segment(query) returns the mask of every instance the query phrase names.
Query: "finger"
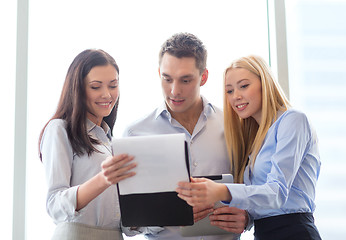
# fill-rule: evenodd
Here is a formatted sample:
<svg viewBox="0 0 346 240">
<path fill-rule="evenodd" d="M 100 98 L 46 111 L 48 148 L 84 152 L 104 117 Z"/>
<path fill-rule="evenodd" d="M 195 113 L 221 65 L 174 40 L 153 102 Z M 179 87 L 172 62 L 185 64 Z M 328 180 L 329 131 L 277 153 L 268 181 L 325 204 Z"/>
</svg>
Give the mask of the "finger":
<svg viewBox="0 0 346 240">
<path fill-rule="evenodd" d="M 128 154 L 120 154 L 115 156 L 106 158 L 106 160 L 102 162 L 101 166 L 103 167 L 101 168 L 107 168 L 112 166 L 118 163 L 119 164 L 121 165 L 124 161 L 130 161 L 135 157 L 131 156 L 128 156 Z"/>
<path fill-rule="evenodd" d="M 223 205 L 225 206 L 215 209 L 214 214 L 244 214 L 245 216 L 246 212 L 245 210 L 234 207 L 230 207 L 226 205 Z"/>
<path fill-rule="evenodd" d="M 235 226 L 243 229 L 246 227 L 247 223 L 247 216 L 245 216 L 242 214 L 222 214 L 214 215 L 216 214 L 211 214 L 209 217 L 210 221 L 226 222 L 232 225 L 227 225 L 228 227 L 231 226 Z M 226 226 L 225 224 L 224 226 Z"/>
<path fill-rule="evenodd" d="M 184 189 L 191 189 L 191 183 L 189 182 L 178 182 L 178 187 Z"/>
<path fill-rule="evenodd" d="M 209 179 L 203 178 L 195 178 L 191 177 L 191 182 L 194 183 L 198 183 L 205 182 Z"/>
<path fill-rule="evenodd" d="M 183 182 L 179 182 L 178 184 L 178 188 L 182 190 L 189 191 L 190 191 L 191 194 L 196 194 L 200 195 L 200 191 L 201 192 L 207 189 L 205 184 L 201 182 L 202 183 L 195 183 Z"/>
<path fill-rule="evenodd" d="M 232 233 L 240 234 L 245 230 L 240 228 L 234 227 L 229 227 L 221 225 L 215 222 L 211 222 L 212 225 L 220 228 L 224 230 Z"/>
<path fill-rule="evenodd" d="M 195 223 L 205 218 L 206 217 L 207 217 L 207 215 L 205 216 L 195 216 L 194 214 L 194 221 Z"/>
<path fill-rule="evenodd" d="M 201 211 L 195 212 L 195 207 L 194 209 L 194 221 L 196 222 L 208 216 L 208 214 L 210 214 L 213 210 L 213 208 L 208 208 Z"/>
<path fill-rule="evenodd" d="M 108 181 L 111 184 L 115 184 L 127 178 L 134 176 L 137 173 L 133 172 L 128 172 L 128 173 L 118 176 L 117 176 L 113 178 L 108 178 L 107 182 Z"/>
<path fill-rule="evenodd" d="M 194 205 L 191 201 L 191 199 L 190 201 L 191 197 L 183 195 L 183 194 L 178 193 L 177 196 L 188 203 L 189 205 L 193 207 Z"/>
<path fill-rule="evenodd" d="M 112 162 L 114 163 L 106 166 L 108 167 L 103 166 L 102 169 L 106 174 L 111 173 L 116 171 L 127 167 L 128 166 L 133 166 L 133 164 L 128 164 L 135 158 L 131 157 L 127 157 L 118 161 L 117 161 L 113 158 Z"/>
<path fill-rule="evenodd" d="M 106 170 L 104 170 L 103 174 L 108 178 L 115 178 L 115 177 L 123 175 L 137 166 L 137 163 L 131 163 L 131 164 L 119 167 L 120 168 L 111 167 Z"/>
<path fill-rule="evenodd" d="M 211 221 L 211 224 L 218 227 L 223 228 L 228 228 L 228 230 L 233 229 L 230 231 L 240 233 L 245 229 L 243 224 L 241 222 L 233 221 Z"/>
<path fill-rule="evenodd" d="M 196 213 L 201 212 L 207 210 L 215 210 L 213 209 L 214 205 L 212 204 L 207 204 L 209 205 L 205 205 L 200 207 L 195 207 L 193 208 L 193 212 Z"/>
<path fill-rule="evenodd" d="M 238 219 L 237 215 L 226 214 L 218 215 L 211 214 L 209 217 L 211 221 L 223 221 L 234 222 L 238 221 Z"/>
<path fill-rule="evenodd" d="M 214 210 L 205 210 L 205 211 L 193 214 L 193 217 L 195 221 L 196 222 L 208 216 L 208 214 L 212 212 Z"/>
</svg>

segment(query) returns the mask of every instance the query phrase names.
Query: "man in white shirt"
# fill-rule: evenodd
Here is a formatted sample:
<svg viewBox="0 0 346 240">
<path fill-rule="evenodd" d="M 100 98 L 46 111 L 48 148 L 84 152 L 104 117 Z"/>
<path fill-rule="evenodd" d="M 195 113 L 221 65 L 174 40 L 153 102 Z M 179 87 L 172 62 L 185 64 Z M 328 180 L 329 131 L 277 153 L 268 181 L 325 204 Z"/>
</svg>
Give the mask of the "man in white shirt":
<svg viewBox="0 0 346 240">
<path fill-rule="evenodd" d="M 214 106 L 206 99 L 200 95 L 200 87 L 206 83 L 208 78 L 208 71 L 206 67 L 207 52 L 203 44 L 197 37 L 192 34 L 186 33 L 180 33 L 174 35 L 170 38 L 162 45 L 159 56 L 159 70 L 164 98 L 164 103 L 149 115 L 142 119 L 128 126 L 123 136 L 135 136 L 159 134 L 185 133 L 190 152 L 190 172 L 192 176 L 197 176 L 216 175 L 230 173 L 230 162 L 228 158 L 223 129 L 223 115 L 222 111 Z M 230 232 L 237 233 L 243 232 L 249 221 L 248 216 L 246 211 L 236 208 L 222 207 L 214 211 L 211 205 L 203 209 L 194 209 L 194 215 L 195 221 L 205 217 L 208 213 L 213 212 L 210 218 L 213 224 Z M 239 235 L 227 235 L 188 237 L 182 237 L 179 232 L 179 227 L 155 227 L 148 230 L 146 236 L 149 239 L 179 240 L 177 239 L 212 239 L 214 240 L 237 239 Z"/>
</svg>

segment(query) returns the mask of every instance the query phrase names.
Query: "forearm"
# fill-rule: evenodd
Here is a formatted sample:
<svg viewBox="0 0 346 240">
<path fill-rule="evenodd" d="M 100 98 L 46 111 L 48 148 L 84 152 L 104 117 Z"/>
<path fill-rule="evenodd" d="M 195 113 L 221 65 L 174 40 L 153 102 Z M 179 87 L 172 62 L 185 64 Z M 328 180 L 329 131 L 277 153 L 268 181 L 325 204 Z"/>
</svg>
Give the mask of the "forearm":
<svg viewBox="0 0 346 240">
<path fill-rule="evenodd" d="M 77 206 L 76 211 L 78 211 L 83 208 L 90 202 L 104 191 L 111 185 L 106 182 L 106 181 L 101 172 L 86 182 L 80 185 L 77 192 Z"/>
</svg>

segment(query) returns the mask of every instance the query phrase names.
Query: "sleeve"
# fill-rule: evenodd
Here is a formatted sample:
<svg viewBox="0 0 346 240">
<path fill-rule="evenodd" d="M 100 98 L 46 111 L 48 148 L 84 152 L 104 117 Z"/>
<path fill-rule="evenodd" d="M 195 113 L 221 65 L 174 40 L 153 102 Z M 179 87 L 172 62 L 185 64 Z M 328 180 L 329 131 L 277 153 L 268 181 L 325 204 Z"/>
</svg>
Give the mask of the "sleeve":
<svg viewBox="0 0 346 240">
<path fill-rule="evenodd" d="M 246 231 L 250 231 L 254 224 L 254 219 L 248 212 L 247 210 L 246 212 L 248 216 L 248 223 L 244 230 Z"/>
<path fill-rule="evenodd" d="M 75 211 L 77 203 L 77 190 L 79 186 L 70 187 L 70 181 L 72 173 L 72 169 L 73 151 L 68 138 L 64 123 L 62 120 L 52 120 L 46 127 L 41 142 L 41 146 L 42 161 L 44 166 L 48 188 L 48 192 L 46 202 L 47 213 L 52 217 L 55 223 L 65 221 L 66 221 L 79 214 Z"/>
<path fill-rule="evenodd" d="M 263 161 L 258 161 L 261 156 L 257 156 L 255 168 L 263 168 L 261 174 L 265 174 L 266 182 L 261 185 L 249 185 L 247 186 L 239 184 L 226 184 L 232 196 L 232 200 L 229 205 L 244 209 L 252 209 L 256 208 L 271 209 L 281 208 L 283 204 L 287 201 L 289 191 L 305 156 L 311 140 L 311 129 L 308 121 L 306 117 L 303 113 L 295 112 L 291 112 L 284 116 L 278 124 L 275 136 L 272 136 L 276 142 L 274 154 L 266 156 L 270 158 L 271 166 L 267 171 L 265 164 L 261 165 Z M 261 152 L 263 149 L 265 143 L 262 147 Z"/>
</svg>

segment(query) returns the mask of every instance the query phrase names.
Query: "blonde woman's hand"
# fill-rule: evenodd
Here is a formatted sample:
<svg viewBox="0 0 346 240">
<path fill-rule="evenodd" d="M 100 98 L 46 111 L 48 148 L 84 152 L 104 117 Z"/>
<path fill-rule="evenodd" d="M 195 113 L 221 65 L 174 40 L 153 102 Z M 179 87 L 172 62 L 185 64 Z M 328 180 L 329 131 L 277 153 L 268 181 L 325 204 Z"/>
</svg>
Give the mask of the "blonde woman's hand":
<svg viewBox="0 0 346 240">
<path fill-rule="evenodd" d="M 135 172 L 131 171 L 129 171 L 136 167 L 137 163 L 131 161 L 133 161 L 134 157 L 126 154 L 119 154 L 121 155 L 117 155 L 109 157 L 101 163 L 102 173 L 103 176 L 105 180 L 109 185 L 118 183 L 120 181 L 129 177 L 135 176 Z"/>
<path fill-rule="evenodd" d="M 231 197 L 227 187 L 223 184 L 214 182 L 214 181 L 204 178 L 191 178 L 191 182 L 179 182 L 176 191 L 179 197 L 184 200 L 190 205 L 194 207 L 201 207 L 209 204 L 213 204 L 218 201 L 230 201 Z"/>
</svg>

